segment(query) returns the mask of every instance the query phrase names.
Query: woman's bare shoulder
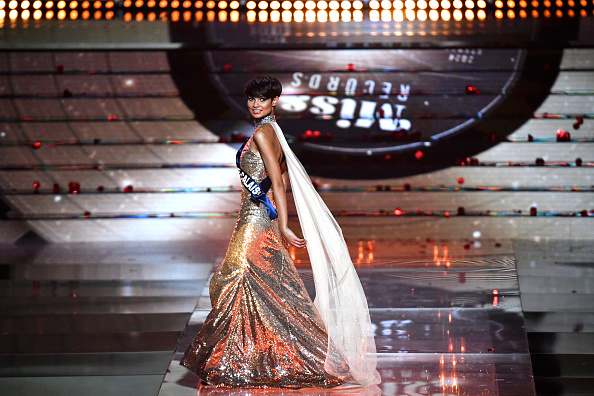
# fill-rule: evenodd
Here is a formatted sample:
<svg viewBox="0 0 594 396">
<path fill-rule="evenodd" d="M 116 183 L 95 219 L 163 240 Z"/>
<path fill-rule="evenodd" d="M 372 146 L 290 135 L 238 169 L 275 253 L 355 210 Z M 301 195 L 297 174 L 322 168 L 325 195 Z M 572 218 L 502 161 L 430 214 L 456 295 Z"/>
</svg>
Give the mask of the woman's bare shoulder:
<svg viewBox="0 0 594 396">
<path fill-rule="evenodd" d="M 258 128 L 254 133 L 254 139 L 257 144 L 263 143 L 267 143 L 272 144 L 274 141 L 275 133 L 274 129 L 271 124 L 267 123 Z"/>
</svg>

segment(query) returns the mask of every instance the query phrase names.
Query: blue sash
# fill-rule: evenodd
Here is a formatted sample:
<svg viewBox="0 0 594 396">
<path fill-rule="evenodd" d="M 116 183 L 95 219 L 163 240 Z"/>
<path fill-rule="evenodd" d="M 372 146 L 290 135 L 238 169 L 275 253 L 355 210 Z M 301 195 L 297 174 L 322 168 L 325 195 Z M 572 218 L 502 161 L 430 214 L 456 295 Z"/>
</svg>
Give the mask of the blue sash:
<svg viewBox="0 0 594 396">
<path fill-rule="evenodd" d="M 271 181 L 268 176 L 259 184 L 251 178 L 252 177 L 243 170 L 240 165 L 240 158 L 243 150 L 249 139 L 247 139 L 238 151 L 236 155 L 236 164 L 239 171 L 241 183 L 251 194 L 253 199 L 264 204 L 271 220 L 278 218 L 278 213 L 266 194 L 271 186 Z"/>
</svg>

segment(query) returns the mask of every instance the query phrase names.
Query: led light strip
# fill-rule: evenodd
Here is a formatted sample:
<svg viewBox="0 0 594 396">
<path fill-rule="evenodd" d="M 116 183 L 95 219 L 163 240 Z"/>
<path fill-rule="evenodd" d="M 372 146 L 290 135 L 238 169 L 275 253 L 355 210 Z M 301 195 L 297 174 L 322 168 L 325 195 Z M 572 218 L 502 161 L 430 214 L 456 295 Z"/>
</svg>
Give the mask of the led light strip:
<svg viewBox="0 0 594 396">
<path fill-rule="evenodd" d="M 365 212 L 361 211 L 353 212 L 346 211 L 332 212 L 334 217 L 443 217 L 447 218 L 452 217 L 559 217 L 594 217 L 594 212 L 586 210 L 578 211 L 549 211 L 541 213 L 516 211 L 514 212 L 495 212 L 491 211 L 479 212 L 470 212 L 458 213 L 456 210 L 452 211 L 426 211 L 419 210 L 415 211 L 400 211 L 396 213 L 389 211 Z M 109 213 L 97 213 L 85 212 L 80 215 L 48 214 L 29 215 L 16 215 L 4 220 L 17 220 L 21 221 L 42 220 L 118 219 L 145 219 L 150 218 L 154 219 L 175 218 L 182 219 L 193 218 L 229 218 L 238 216 L 238 212 L 185 212 L 133 214 Z M 289 217 L 297 218 L 297 213 L 289 213 Z"/>
<path fill-rule="evenodd" d="M 339 22 L 361 22 L 367 17 L 371 22 L 412 21 L 437 21 L 486 19 L 488 15 L 493 15 L 498 19 L 506 18 L 549 17 L 554 16 L 561 17 L 588 16 L 594 13 L 592 0 L 546 0 L 542 1 L 534 0 L 506 0 L 496 0 L 492 6 L 484 0 L 373 0 L 365 2 L 358 0 L 336 0 L 256 1 L 252 0 L 245 2 L 222 0 L 218 1 L 162 0 L 126 0 L 122 2 L 104 1 L 50 0 L 46 1 L 36 0 L 0 0 L 0 24 L 5 19 L 15 20 L 42 19 L 74 20 L 79 19 L 122 19 L 126 21 L 161 20 L 181 21 L 201 20 L 224 22 L 228 21 L 237 22 L 240 18 L 240 13 L 246 15 L 248 22 Z"/>
</svg>

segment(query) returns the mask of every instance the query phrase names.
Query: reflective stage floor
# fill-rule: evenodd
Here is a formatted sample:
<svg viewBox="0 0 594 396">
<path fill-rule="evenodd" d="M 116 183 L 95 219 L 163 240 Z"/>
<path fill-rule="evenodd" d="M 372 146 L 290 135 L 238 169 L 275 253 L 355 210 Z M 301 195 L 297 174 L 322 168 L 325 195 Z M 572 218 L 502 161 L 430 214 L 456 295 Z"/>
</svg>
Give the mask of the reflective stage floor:
<svg viewBox="0 0 594 396">
<path fill-rule="evenodd" d="M 588 394 L 592 384 L 590 372 L 593 330 L 591 244 L 585 243 L 490 240 L 474 241 L 383 241 L 361 240 L 349 242 L 351 253 L 367 295 L 375 329 L 382 384 L 378 387 L 328 390 L 232 390 L 203 387 L 196 377 L 178 364 L 183 349 L 198 330 L 210 307 L 206 286 L 213 267 L 222 260 L 227 241 L 120 244 L 74 244 L 3 246 L 1 272 L 0 395 L 281 395 L 285 394 L 434 395 L 535 395 L 531 355 L 538 373 L 552 394 Z M 313 283 L 305 252 L 294 252 L 296 264 L 309 290 L 313 293 Z"/>
</svg>

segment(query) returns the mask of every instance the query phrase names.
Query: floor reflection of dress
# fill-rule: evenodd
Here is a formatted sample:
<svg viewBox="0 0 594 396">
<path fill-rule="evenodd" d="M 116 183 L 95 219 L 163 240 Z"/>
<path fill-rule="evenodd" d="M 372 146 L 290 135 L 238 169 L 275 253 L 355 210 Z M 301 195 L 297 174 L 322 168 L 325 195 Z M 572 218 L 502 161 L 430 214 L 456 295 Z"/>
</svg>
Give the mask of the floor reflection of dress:
<svg viewBox="0 0 594 396">
<path fill-rule="evenodd" d="M 193 371 L 208 384 L 238 387 L 272 387 L 295 388 L 311 387 L 326 388 L 338 385 L 343 381 L 324 372 L 324 363 L 326 359 L 328 338 L 324 325 L 305 288 L 286 249 L 282 244 L 277 222 L 270 220 L 264 205 L 258 205 L 251 199 L 251 195 L 244 189 L 242 193 L 241 210 L 224 261 L 210 282 L 210 293 L 212 308 L 200 332 L 188 347 L 181 364 Z M 267 176 L 263 162 L 259 155 L 250 150 L 251 139 L 243 150 L 240 161 L 243 170 L 259 183 Z M 267 194 L 272 201 L 272 191 Z M 337 353 L 334 359 L 342 359 Z"/>
</svg>

